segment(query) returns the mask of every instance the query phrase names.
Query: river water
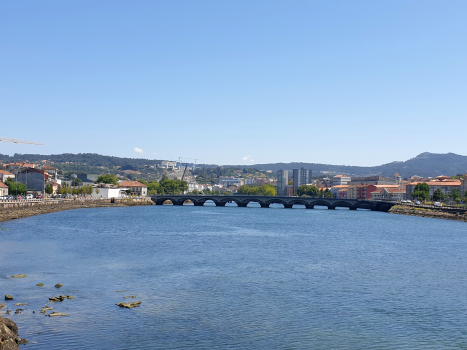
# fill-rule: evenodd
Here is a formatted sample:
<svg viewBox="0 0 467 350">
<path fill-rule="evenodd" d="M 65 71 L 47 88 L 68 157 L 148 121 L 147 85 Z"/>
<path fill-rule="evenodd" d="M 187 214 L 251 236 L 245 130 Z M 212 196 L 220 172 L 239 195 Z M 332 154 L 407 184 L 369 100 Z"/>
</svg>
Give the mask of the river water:
<svg viewBox="0 0 467 350">
<path fill-rule="evenodd" d="M 0 294 L 13 294 L 15 300 L 8 303 L 8 309 L 24 308 L 23 312 L 9 316 L 19 325 L 20 336 L 30 340 L 25 349 L 467 349 L 467 224 L 462 222 L 403 216 L 367 211 L 305 209 L 172 206 L 81 209 L 43 215 L 4 223 L 8 231 L 0 231 Z M 54 307 L 55 311 L 69 313 L 67 317 L 47 317 L 38 312 L 45 305 Z M 130 300 L 142 301 L 140 308 L 121 309 L 114 303 Z M 48 297 L 71 294 L 76 298 L 57 303 L 47 303 Z M 28 277 L 19 279 L 9 277 L 23 272 Z M 13 306 L 14 302 L 27 302 L 28 306 Z M 54 288 L 55 283 L 63 283 L 62 289 Z M 122 299 L 133 294 L 137 299 Z M 41 281 L 45 287 L 35 287 Z"/>
</svg>

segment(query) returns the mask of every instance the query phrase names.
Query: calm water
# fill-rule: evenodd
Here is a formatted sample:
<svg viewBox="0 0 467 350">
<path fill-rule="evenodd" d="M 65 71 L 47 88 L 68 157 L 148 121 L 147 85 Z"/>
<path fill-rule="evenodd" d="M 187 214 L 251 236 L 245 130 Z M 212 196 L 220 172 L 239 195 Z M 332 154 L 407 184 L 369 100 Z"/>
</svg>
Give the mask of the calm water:
<svg viewBox="0 0 467 350">
<path fill-rule="evenodd" d="M 29 306 L 15 306 L 9 301 L 9 309 L 24 308 L 24 312 L 9 316 L 20 326 L 20 335 L 32 341 L 23 348 L 30 349 L 467 349 L 467 223 L 401 216 L 367 211 L 284 209 L 153 206 L 145 207 L 83 209 L 32 217 L 2 224 L 9 231 L 0 231 L 0 294 L 13 294 L 16 302 L 28 302 Z M 70 313 L 68 317 L 46 317 L 38 312 L 50 297 L 61 294 L 74 295 L 75 299 L 53 304 L 55 311 Z M 128 295 L 136 295 L 142 307 L 131 309 L 122 309 L 114 305 Z M 12 279 L 9 275 L 27 273 L 27 279 Z M 65 285 L 59 290 L 53 287 L 57 282 Z M 40 282 L 46 285 L 41 288 L 34 285 Z"/>
</svg>

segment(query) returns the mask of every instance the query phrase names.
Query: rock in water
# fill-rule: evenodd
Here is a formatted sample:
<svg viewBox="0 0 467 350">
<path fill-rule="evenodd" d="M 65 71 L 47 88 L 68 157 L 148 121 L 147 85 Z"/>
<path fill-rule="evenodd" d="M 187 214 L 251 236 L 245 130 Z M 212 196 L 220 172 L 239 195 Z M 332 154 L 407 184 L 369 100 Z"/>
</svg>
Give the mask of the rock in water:
<svg viewBox="0 0 467 350">
<path fill-rule="evenodd" d="M 24 278 L 27 276 L 24 274 L 17 274 L 19 275 L 14 275 L 11 277 L 16 278 Z"/>
<path fill-rule="evenodd" d="M 0 317 L 0 349 L 9 350 L 19 350 L 19 344 L 22 344 L 28 341 L 23 340 L 18 337 L 18 328 L 15 322 L 9 319 Z"/>
<path fill-rule="evenodd" d="M 55 285 L 55 288 L 60 288 L 64 285 L 59 283 Z"/>
<path fill-rule="evenodd" d="M 16 303 L 13 305 L 18 306 L 28 305 L 28 303 Z"/>
<path fill-rule="evenodd" d="M 51 297 L 50 296 L 49 301 L 57 302 L 61 302 L 67 298 L 67 296 L 63 295 L 61 295 L 57 297 Z"/>
<path fill-rule="evenodd" d="M 5 300 L 13 300 L 14 299 L 12 295 L 7 295 L 9 294 L 5 295 Z"/>
<path fill-rule="evenodd" d="M 47 316 L 50 316 L 48 317 L 59 316 L 67 316 L 70 314 L 61 313 L 57 312 L 53 312 Z"/>
<path fill-rule="evenodd" d="M 45 285 L 43 283 L 39 283 L 35 285 L 41 287 Z"/>
<path fill-rule="evenodd" d="M 126 299 L 131 298 L 135 298 L 137 297 L 133 295 L 131 296 L 127 296 L 123 297 Z"/>
<path fill-rule="evenodd" d="M 124 302 L 116 303 L 117 307 L 118 306 L 126 308 L 130 308 L 139 307 L 141 303 L 141 301 L 134 301 L 136 302 L 128 303 L 122 303 Z"/>
</svg>

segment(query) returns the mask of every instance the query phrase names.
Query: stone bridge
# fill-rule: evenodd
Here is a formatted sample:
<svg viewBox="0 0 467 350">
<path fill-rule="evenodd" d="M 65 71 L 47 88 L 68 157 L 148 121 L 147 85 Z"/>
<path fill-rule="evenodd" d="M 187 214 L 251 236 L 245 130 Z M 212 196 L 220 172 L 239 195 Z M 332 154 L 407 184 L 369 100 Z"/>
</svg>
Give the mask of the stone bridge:
<svg viewBox="0 0 467 350">
<path fill-rule="evenodd" d="M 169 201 L 174 205 L 179 206 L 191 201 L 196 206 L 203 206 L 208 201 L 212 201 L 217 206 L 224 206 L 229 203 L 235 202 L 238 207 L 245 207 L 252 202 L 258 203 L 263 208 L 267 208 L 274 203 L 281 204 L 286 208 L 291 208 L 295 205 L 303 205 L 308 209 L 312 209 L 316 206 L 325 206 L 329 209 L 335 209 L 339 207 L 349 208 L 350 210 L 363 209 L 368 209 L 374 211 L 381 211 L 386 212 L 396 203 L 390 202 L 349 199 L 319 198 L 299 197 L 260 196 L 246 195 L 154 195 L 150 198 L 159 206 Z"/>
</svg>

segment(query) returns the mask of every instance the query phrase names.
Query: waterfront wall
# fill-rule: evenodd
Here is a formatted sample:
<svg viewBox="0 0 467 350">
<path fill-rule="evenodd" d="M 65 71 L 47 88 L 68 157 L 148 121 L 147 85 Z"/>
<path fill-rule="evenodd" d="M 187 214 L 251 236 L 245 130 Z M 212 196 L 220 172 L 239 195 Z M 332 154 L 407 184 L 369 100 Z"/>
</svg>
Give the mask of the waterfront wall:
<svg viewBox="0 0 467 350">
<path fill-rule="evenodd" d="M 150 198 L 132 198 L 128 199 L 93 199 L 49 200 L 0 202 L 0 222 L 3 222 L 16 219 L 43 214 L 67 210 L 85 208 L 110 207 L 136 206 L 143 205 L 154 205 Z"/>
</svg>

